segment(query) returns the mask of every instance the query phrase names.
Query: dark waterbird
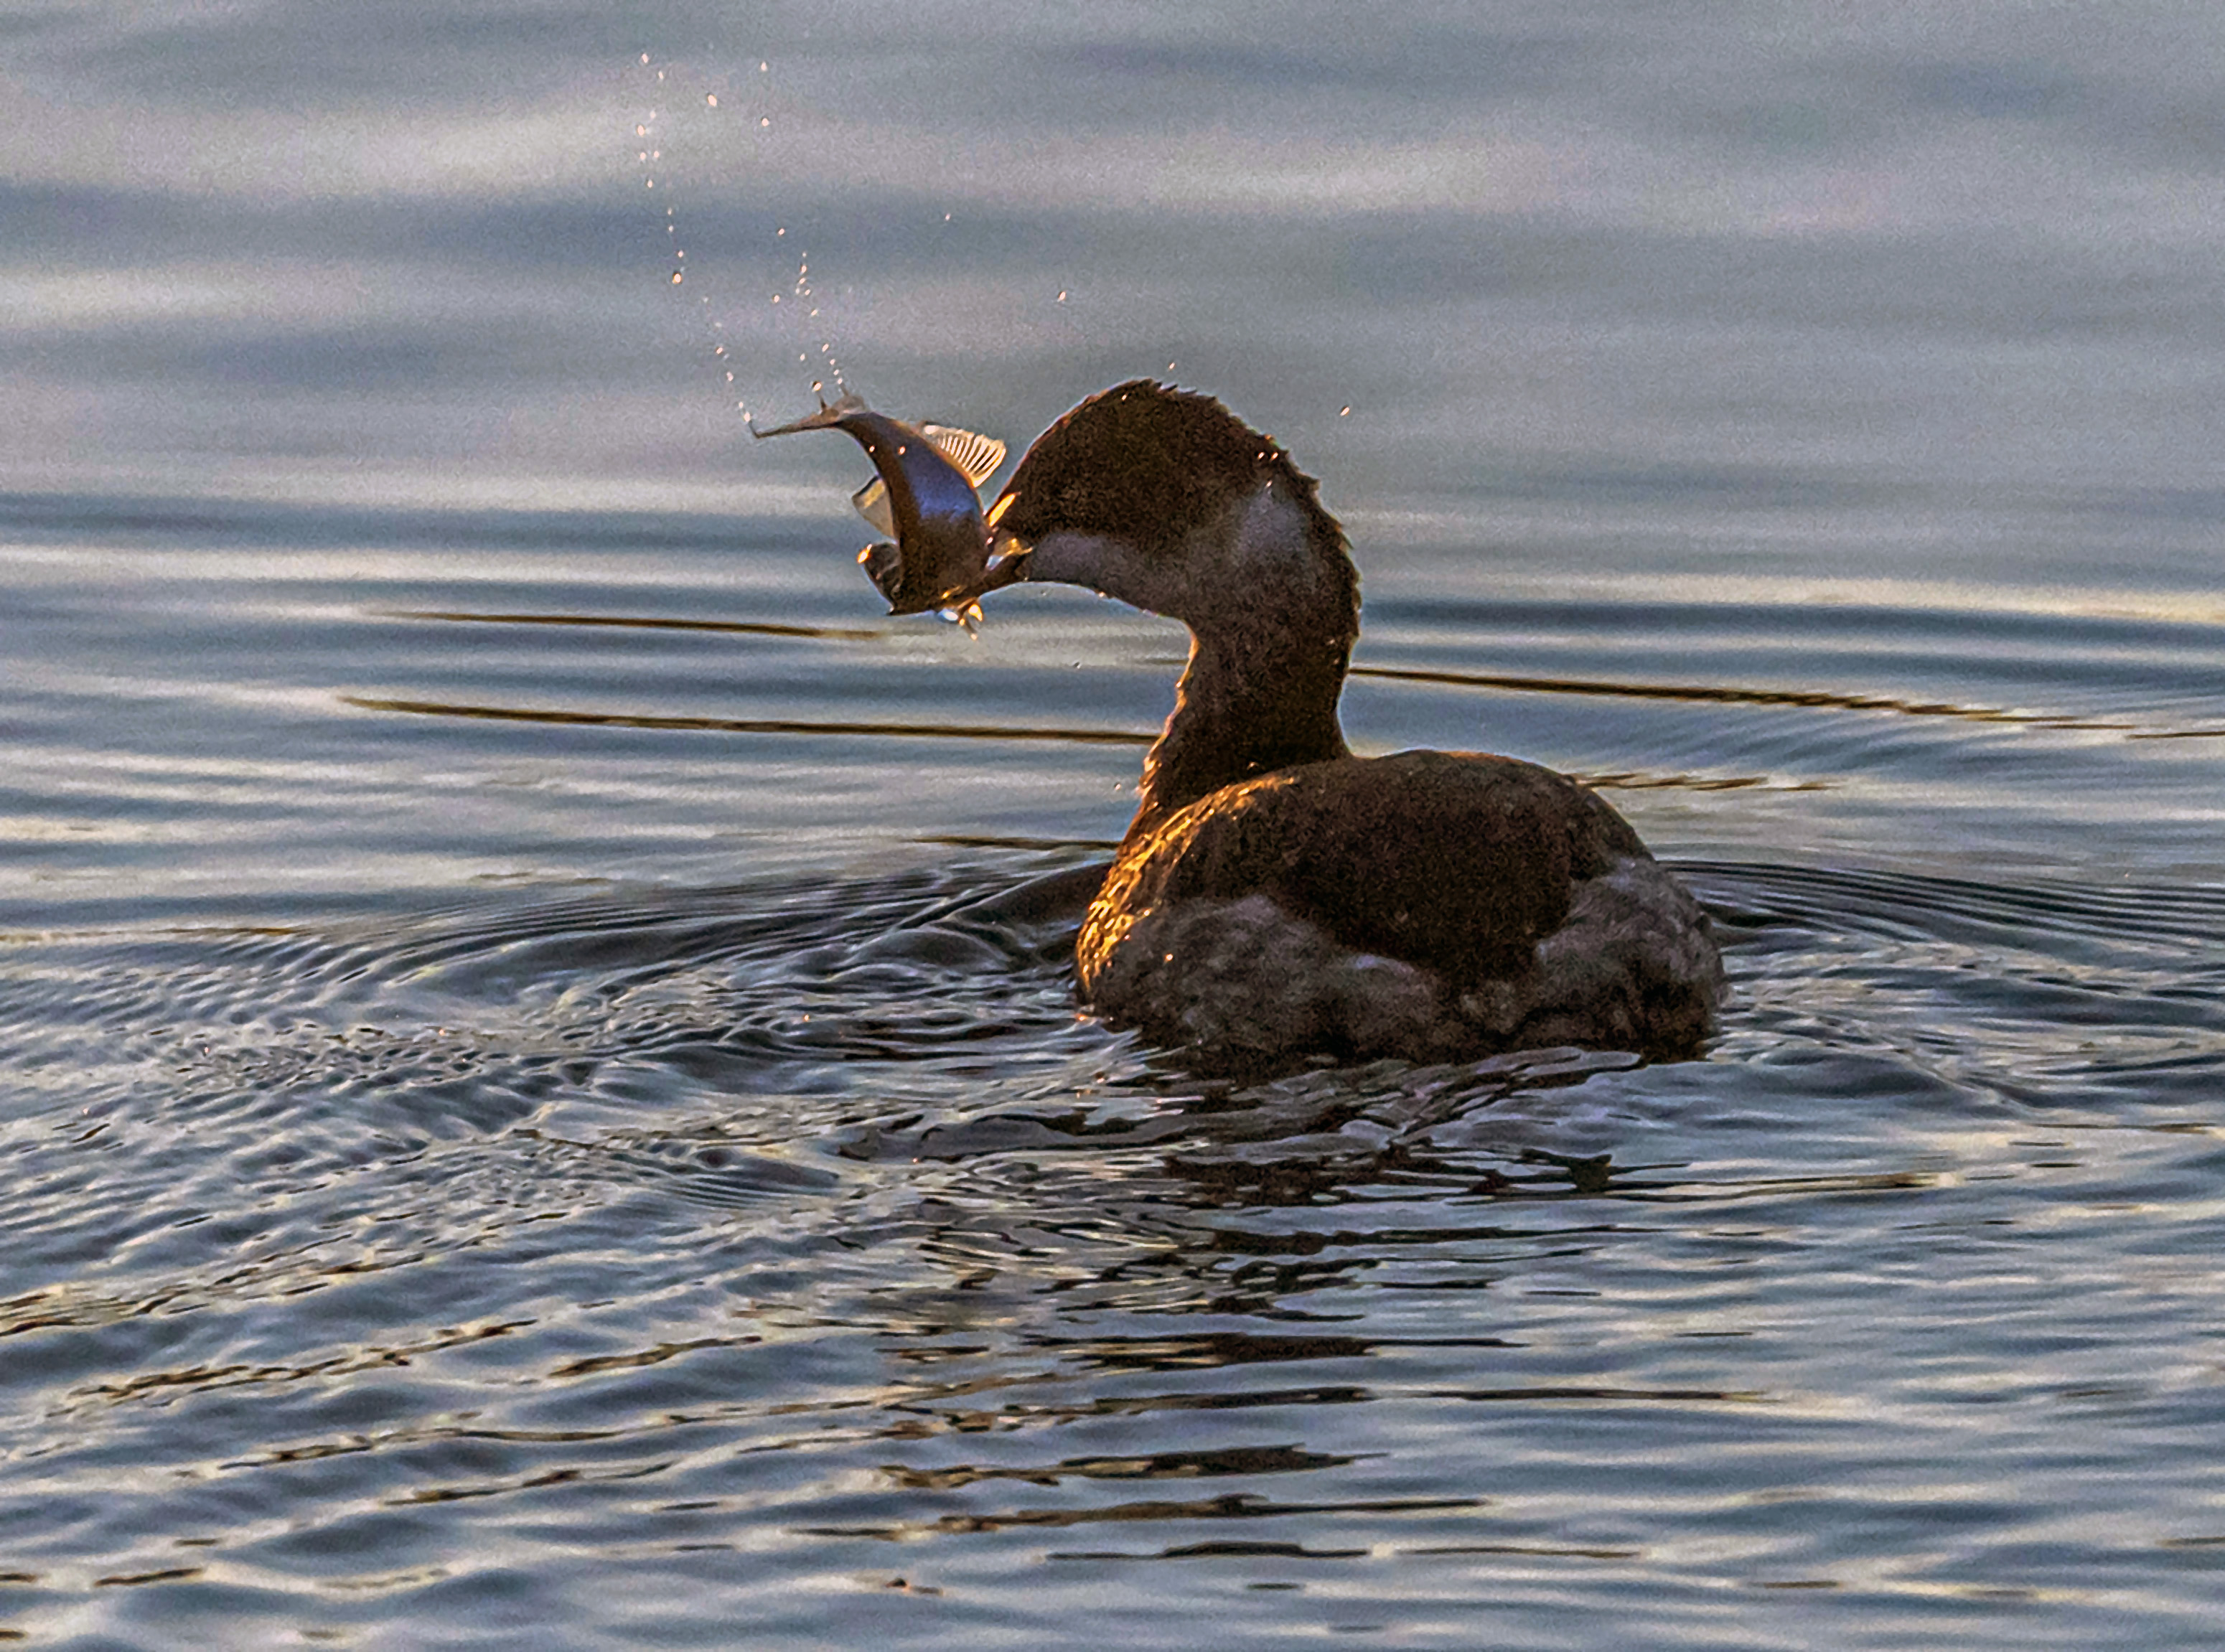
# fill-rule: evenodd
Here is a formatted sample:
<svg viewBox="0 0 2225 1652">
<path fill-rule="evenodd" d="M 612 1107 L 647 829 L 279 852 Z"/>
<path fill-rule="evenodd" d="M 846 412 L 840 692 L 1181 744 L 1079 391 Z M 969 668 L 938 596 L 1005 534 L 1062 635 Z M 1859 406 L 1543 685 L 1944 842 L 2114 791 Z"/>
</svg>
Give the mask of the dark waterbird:
<svg viewBox="0 0 2225 1652">
<path fill-rule="evenodd" d="M 1138 380 L 1085 400 L 1036 440 L 986 518 L 996 560 L 957 603 L 1022 581 L 1073 583 L 1187 624 L 1192 642 L 1170 718 L 1145 761 L 1138 807 L 1082 926 L 1076 951 L 1081 997 L 1092 1010 L 1210 1065 L 1278 1066 L 1315 1055 L 1445 1060 L 1517 1048 L 1570 1044 L 1676 1056 L 1693 1053 L 1713 1029 L 1725 978 L 1706 915 L 1614 810 L 1573 779 L 1512 756 L 1420 750 L 1363 759 L 1345 744 L 1336 709 L 1359 625 L 1359 585 L 1342 529 L 1284 450 L 1210 398 Z"/>
<path fill-rule="evenodd" d="M 857 440 L 872 460 L 878 474 L 853 496 L 853 503 L 867 521 L 894 541 L 866 547 L 858 560 L 897 616 L 967 604 L 951 600 L 982 579 L 988 544 L 977 488 L 1003 463 L 1005 444 L 970 432 L 929 423 L 910 424 L 873 412 L 855 395 L 846 395 L 813 415 L 775 428 L 753 432 L 760 438 L 813 429 L 840 429 Z"/>
</svg>

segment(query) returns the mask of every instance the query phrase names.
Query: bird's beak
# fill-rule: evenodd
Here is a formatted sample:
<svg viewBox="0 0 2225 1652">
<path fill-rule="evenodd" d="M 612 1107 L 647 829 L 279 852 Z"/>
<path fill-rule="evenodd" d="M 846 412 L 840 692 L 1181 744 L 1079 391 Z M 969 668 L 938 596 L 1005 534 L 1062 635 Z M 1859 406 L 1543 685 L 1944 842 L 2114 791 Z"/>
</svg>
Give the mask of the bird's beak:
<svg viewBox="0 0 2225 1652">
<path fill-rule="evenodd" d="M 1030 578 L 1030 548 L 1011 534 L 992 527 L 989 535 L 988 560 L 982 576 L 968 589 L 947 599 L 949 605 L 962 606 L 976 602 L 980 597 Z"/>
<path fill-rule="evenodd" d="M 961 605 L 974 604 L 982 596 L 1030 578 L 1030 548 L 1001 525 L 1001 519 L 1013 504 L 1016 496 L 1008 489 L 988 507 L 984 518 L 987 543 L 986 564 L 982 576 L 971 588 L 951 600 Z"/>
</svg>

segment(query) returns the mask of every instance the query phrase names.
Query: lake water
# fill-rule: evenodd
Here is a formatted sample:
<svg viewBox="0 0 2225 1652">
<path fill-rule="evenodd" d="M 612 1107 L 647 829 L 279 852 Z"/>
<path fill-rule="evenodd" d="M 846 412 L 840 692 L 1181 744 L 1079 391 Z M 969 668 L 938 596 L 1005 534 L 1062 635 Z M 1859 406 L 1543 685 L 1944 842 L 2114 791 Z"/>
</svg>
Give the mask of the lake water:
<svg viewBox="0 0 2225 1652">
<path fill-rule="evenodd" d="M 2214 1647 L 2225 1598 L 2225 16 L 2210 8 L 1278 7 L 1041 9 L 333 7 L 48 7 L 1 22 L 0 94 L 22 138 L 0 161 L 0 1638 L 73 1647 L 933 1646 Z M 1367 604 L 1345 718 L 1355 746 L 1502 749 L 1589 776 L 1689 879 L 1719 922 L 1736 996 L 1705 1060 L 1664 1066 L 1572 1053 L 1212 1083 L 1074 1012 L 1067 949 L 1182 657 L 1179 630 L 1069 592 L 1005 592 L 980 631 L 887 617 L 853 563 L 862 459 L 834 436 L 754 446 L 739 414 L 796 416 L 830 360 L 876 406 L 1026 440 L 1089 390 L 1144 372 L 1213 391 L 1285 441 L 1352 530 Z"/>
</svg>

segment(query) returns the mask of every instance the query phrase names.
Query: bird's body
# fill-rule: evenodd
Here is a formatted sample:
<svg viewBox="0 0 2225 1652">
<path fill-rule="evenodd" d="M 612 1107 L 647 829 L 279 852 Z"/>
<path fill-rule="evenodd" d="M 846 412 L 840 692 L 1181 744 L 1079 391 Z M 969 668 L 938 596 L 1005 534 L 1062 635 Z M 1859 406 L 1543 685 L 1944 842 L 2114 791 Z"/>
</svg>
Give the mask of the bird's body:
<svg viewBox="0 0 2225 1652">
<path fill-rule="evenodd" d="M 1153 1038 L 1244 1066 L 1309 1053 L 1445 1059 L 1497 1049 L 1575 1044 L 1677 1053 L 1696 1048 L 1710 1029 L 1719 965 L 1700 912 L 1617 814 L 1576 783 L 1538 766 L 1499 756 L 1423 750 L 1301 765 L 1225 788 L 1128 836 L 1085 921 L 1076 951 L 1081 992 L 1092 1008 Z"/>
<path fill-rule="evenodd" d="M 1356 757 L 1344 744 L 1336 709 L 1358 623 L 1358 585 L 1341 529 L 1282 450 L 1211 400 L 1139 380 L 1085 401 L 1036 441 L 987 518 L 1003 557 L 990 585 L 1046 579 L 1080 584 L 1188 624 L 1193 642 L 1171 717 L 1146 760 L 1138 808 L 1082 927 L 1075 954 L 1082 1002 L 1106 1018 L 1218 1066 L 1270 1067 L 1315 1054 L 1450 1059 L 1514 1048 L 1575 1044 L 1675 1054 L 1694 1051 L 1713 1028 L 1723 973 L 1704 913 L 1610 807 L 1569 777 L 1505 756 L 1423 751 Z"/>
</svg>

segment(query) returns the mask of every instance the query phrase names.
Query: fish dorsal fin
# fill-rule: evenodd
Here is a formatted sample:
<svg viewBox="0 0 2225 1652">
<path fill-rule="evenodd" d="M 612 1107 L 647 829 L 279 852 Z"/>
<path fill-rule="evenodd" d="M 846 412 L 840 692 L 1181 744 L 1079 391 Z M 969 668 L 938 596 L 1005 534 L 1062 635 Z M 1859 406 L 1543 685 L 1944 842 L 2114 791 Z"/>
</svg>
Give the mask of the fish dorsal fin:
<svg viewBox="0 0 2225 1652">
<path fill-rule="evenodd" d="M 1007 453 L 1006 445 L 998 440 L 961 429 L 924 422 L 915 427 L 931 445 L 977 489 L 1002 465 Z"/>
<path fill-rule="evenodd" d="M 853 503 L 862 516 L 878 531 L 893 538 L 897 533 L 885 483 L 877 475 L 853 495 Z"/>
</svg>

